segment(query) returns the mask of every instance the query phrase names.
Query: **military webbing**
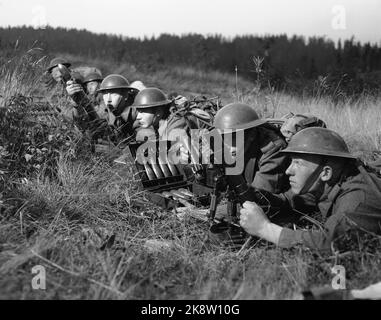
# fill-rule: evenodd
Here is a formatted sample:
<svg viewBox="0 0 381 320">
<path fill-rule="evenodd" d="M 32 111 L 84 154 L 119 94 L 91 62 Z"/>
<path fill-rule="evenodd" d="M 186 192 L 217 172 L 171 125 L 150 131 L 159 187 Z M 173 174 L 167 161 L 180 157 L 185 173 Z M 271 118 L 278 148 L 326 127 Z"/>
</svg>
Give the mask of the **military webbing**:
<svg viewBox="0 0 381 320">
<path fill-rule="evenodd" d="M 365 168 L 363 163 L 359 160 L 357 160 L 356 164 L 358 169 L 365 179 L 373 188 L 372 188 L 378 196 L 379 197 L 381 198 L 381 174 L 377 172 L 377 169 L 370 166 L 366 166 L 369 170 L 373 171 L 373 173 L 377 175 L 377 179 L 370 175 Z"/>
<path fill-rule="evenodd" d="M 308 178 L 304 185 L 300 191 L 300 194 L 308 193 L 313 184 L 317 181 L 317 179 L 319 176 L 323 167 L 327 164 L 328 160 L 327 159 L 323 159 L 321 158 L 319 162 L 318 166 Z"/>
</svg>

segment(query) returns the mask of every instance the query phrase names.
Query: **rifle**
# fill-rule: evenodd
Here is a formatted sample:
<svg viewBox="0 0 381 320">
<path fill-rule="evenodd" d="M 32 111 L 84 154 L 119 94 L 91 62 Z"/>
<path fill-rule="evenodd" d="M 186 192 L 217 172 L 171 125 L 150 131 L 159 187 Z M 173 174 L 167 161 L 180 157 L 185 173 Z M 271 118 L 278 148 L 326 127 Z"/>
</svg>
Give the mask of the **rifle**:
<svg viewBox="0 0 381 320">
<path fill-rule="evenodd" d="M 207 169 L 206 176 L 206 185 L 212 185 L 213 189 L 211 195 L 211 199 L 208 217 L 210 223 L 212 224 L 214 221 L 217 208 L 218 204 L 218 199 L 225 190 L 226 192 L 226 181 L 221 168 L 214 165 L 210 165 Z"/>
<path fill-rule="evenodd" d="M 89 121 L 92 121 L 100 119 L 99 118 L 95 110 L 94 109 L 91 101 L 87 96 L 83 90 L 80 92 L 78 92 L 73 95 L 72 98 L 76 104 L 76 108 L 81 116 L 81 118 L 86 117 L 87 117 Z M 77 81 L 72 75 L 66 66 L 62 64 L 58 64 L 58 69 L 60 72 L 65 83 L 68 81 L 73 81 L 74 83 L 78 83 Z"/>
<path fill-rule="evenodd" d="M 209 232 L 209 236 L 213 239 L 217 240 L 220 244 L 226 245 L 232 248 L 236 248 L 240 247 L 242 249 L 251 239 L 239 224 L 239 218 L 237 215 L 237 204 L 242 203 L 236 195 L 233 188 L 228 184 L 228 176 L 225 175 L 223 171 L 223 166 L 212 165 L 207 170 L 206 178 L 207 182 L 213 181 L 213 190 L 211 194 L 211 199 L 208 216 L 209 226 L 210 224 Z M 223 192 L 227 200 L 227 219 L 217 219 L 215 218 L 217 206 Z"/>
<path fill-rule="evenodd" d="M 224 192 L 228 202 L 228 219 L 227 223 L 234 226 L 238 226 L 237 206 L 238 204 L 242 205 L 246 201 L 251 201 L 255 202 L 263 209 L 266 214 L 268 214 L 270 210 L 270 203 L 275 205 L 281 205 L 275 202 L 276 197 L 271 197 L 271 193 L 256 189 L 248 185 L 245 179 L 242 175 L 226 176 L 223 172 L 223 166 L 213 165 L 207 169 L 207 185 L 211 180 L 213 184 L 213 190 L 211 194 L 211 201 L 208 218 L 211 224 L 214 223 L 216 211 L 218 204 L 218 199 Z M 269 198 L 275 201 L 270 201 Z"/>
</svg>

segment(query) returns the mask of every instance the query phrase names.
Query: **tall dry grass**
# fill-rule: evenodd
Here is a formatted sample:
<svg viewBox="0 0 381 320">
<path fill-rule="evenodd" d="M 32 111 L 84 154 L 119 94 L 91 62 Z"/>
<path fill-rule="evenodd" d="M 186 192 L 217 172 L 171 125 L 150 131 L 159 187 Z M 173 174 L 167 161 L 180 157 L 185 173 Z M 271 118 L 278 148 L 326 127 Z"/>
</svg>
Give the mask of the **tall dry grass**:
<svg viewBox="0 0 381 320">
<path fill-rule="evenodd" d="M 310 98 L 304 98 L 293 97 L 283 93 L 279 94 L 275 93 L 273 97 L 253 96 L 248 97 L 247 102 L 252 105 L 266 117 L 274 117 L 278 118 L 283 116 L 290 112 L 304 114 L 311 114 L 323 120 L 329 128 L 337 132 L 342 136 L 349 146 L 351 151 L 357 155 L 367 160 L 374 160 L 374 158 L 381 155 L 381 99 L 376 99 L 370 96 L 358 101 L 346 100 L 337 105 L 330 97 Z"/>
<path fill-rule="evenodd" d="M 90 154 L 72 154 L 76 150 L 62 151 L 54 165 L 55 175 L 47 175 L 43 168 L 13 181 L 12 193 L 4 194 L 0 201 L 0 298 L 7 299 L 230 299 L 294 299 L 296 293 L 312 285 L 330 284 L 333 276 L 330 268 L 335 264 L 343 264 L 347 269 L 347 287 L 363 287 L 379 280 L 381 276 L 380 266 L 381 258 L 379 252 L 368 253 L 360 242 L 357 249 L 344 256 L 320 256 L 303 249 L 281 250 L 260 241 L 251 248 L 234 251 L 204 241 L 208 226 L 189 217 L 181 221 L 174 212 L 166 212 L 146 201 L 143 193 L 138 190 L 129 168 L 116 166 L 103 159 Z M 249 82 L 239 79 L 239 93 L 235 88 L 235 79 L 220 73 L 204 73 L 197 70 L 176 68 L 144 76 L 131 66 L 121 65 L 109 67 L 115 72 L 130 72 L 131 77 L 181 94 L 221 94 L 224 104 L 235 101 L 247 101 L 264 116 L 281 116 L 291 111 L 295 113 L 311 113 L 323 119 L 329 126 L 343 135 L 353 150 L 370 157 L 371 152 L 380 150 L 380 117 L 379 102 L 369 97 L 360 104 L 347 101 L 340 106 L 336 105 L 328 98 L 302 99 L 271 91 L 262 91 Z M 25 61 L 21 60 L 18 68 L 6 71 L 10 76 L 0 79 L 0 94 L 10 97 L 17 94 L 30 95 L 36 87 L 36 79 L 23 71 Z M 47 273 L 47 290 L 33 290 L 31 286 L 32 275 L 31 270 L 34 265 L 44 265 Z M 131 207 L 132 199 L 138 199 L 146 204 L 140 208 Z M 0 108 L 6 108 L 3 101 Z"/>
<path fill-rule="evenodd" d="M 22 54 L 16 51 L 14 57 L 7 61 L 2 65 L 0 67 L 0 92 L 1 98 L 0 102 L 8 99 L 13 96 L 21 95 L 26 96 L 31 96 L 41 91 L 41 81 L 44 69 L 43 68 L 46 63 L 46 56 L 42 55 L 40 49 L 36 48 L 33 48 Z"/>
</svg>

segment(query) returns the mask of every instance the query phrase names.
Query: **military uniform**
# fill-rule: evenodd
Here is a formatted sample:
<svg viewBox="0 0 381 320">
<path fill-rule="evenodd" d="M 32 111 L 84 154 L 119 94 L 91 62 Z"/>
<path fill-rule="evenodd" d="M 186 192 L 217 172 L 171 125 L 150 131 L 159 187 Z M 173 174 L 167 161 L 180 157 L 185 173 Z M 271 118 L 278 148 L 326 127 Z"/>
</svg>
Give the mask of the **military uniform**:
<svg viewBox="0 0 381 320">
<path fill-rule="evenodd" d="M 74 101 L 68 96 L 64 87 L 61 83 L 57 83 L 53 86 L 46 87 L 46 93 L 45 97 L 49 104 L 60 114 L 67 120 L 74 120 L 78 115 L 77 111 L 75 107 L 76 105 Z"/>
<path fill-rule="evenodd" d="M 136 114 L 134 110 L 134 109 L 129 106 L 126 109 L 120 116 L 116 117 L 114 124 L 111 128 L 114 128 L 115 137 L 116 141 L 114 142 L 118 143 L 125 139 L 127 139 L 135 135 L 135 130 L 138 126 L 138 122 L 136 119 Z"/>
<path fill-rule="evenodd" d="M 273 129 L 270 127 L 262 127 L 258 129 L 258 143 L 255 143 L 244 155 L 245 159 L 244 161 L 245 165 L 243 174 L 247 183 L 255 188 L 275 193 L 285 192 L 290 186 L 285 172 L 290 163 L 288 157 L 278 152 L 287 146 L 287 145 L 283 138 Z"/>
<path fill-rule="evenodd" d="M 157 131 L 157 135 L 160 140 L 173 140 L 176 138 L 175 131 L 178 130 L 185 130 L 187 125 L 185 120 L 184 118 L 176 117 L 171 117 L 170 115 L 170 117 L 162 121 Z"/>
<path fill-rule="evenodd" d="M 120 116 L 114 116 L 104 103 L 103 100 L 99 102 L 93 99 L 84 99 L 82 106 L 88 111 L 91 107 L 94 111 L 94 116 L 92 120 L 88 115 L 88 113 L 83 115 L 85 117 L 81 118 L 78 114 L 74 119 L 81 128 L 83 130 L 90 130 L 92 137 L 95 141 L 98 139 L 105 139 L 115 144 L 118 144 L 133 136 L 137 123 L 132 114 L 131 107 L 127 107 L 125 111 Z M 80 107 L 78 110 L 82 110 Z"/>
<path fill-rule="evenodd" d="M 330 250 L 332 244 L 339 246 L 352 244 L 353 234 L 357 242 L 359 233 L 369 233 L 381 234 L 381 174 L 374 169 L 365 165 L 353 155 L 349 153 L 346 143 L 336 132 L 328 129 L 315 127 L 302 130 L 293 136 L 287 148 L 280 152 L 297 157 L 308 155 L 320 158 L 320 163 L 313 173 L 304 181 L 304 185 L 297 196 L 290 191 L 280 194 L 264 193 L 273 208 L 278 208 L 278 214 L 270 218 L 271 222 L 283 226 L 277 243 L 280 247 L 287 248 L 299 245 L 322 251 Z M 330 161 L 337 166 L 331 173 L 331 178 L 322 181 L 321 175 L 326 165 L 330 166 Z M 245 190 L 247 201 L 256 201 L 256 196 L 254 190 Z M 301 227 L 308 227 L 309 229 L 292 230 L 286 226 L 291 222 Z M 316 196 L 313 203 L 304 201 L 309 192 L 313 192 Z M 290 172 L 291 178 L 298 173 L 297 167 Z M 338 176 L 333 175 L 340 165 L 342 169 Z"/>
<path fill-rule="evenodd" d="M 323 194 L 316 202 L 315 213 L 312 214 L 311 207 L 306 207 L 299 197 L 289 193 L 277 195 L 273 195 L 271 202 L 277 206 L 281 207 L 281 213 L 277 216 L 278 220 L 282 216 L 290 221 L 294 216 L 296 219 L 297 213 L 291 211 L 295 209 L 312 217 L 323 225 L 321 229 L 303 230 L 294 230 L 283 227 L 278 246 L 288 248 L 300 244 L 310 248 L 321 250 L 330 250 L 332 241 L 344 235 L 354 229 L 358 230 L 361 229 L 381 235 L 381 193 L 376 189 L 381 190 L 381 178 L 372 172 L 368 172 L 362 166 L 362 172 L 352 164 L 341 177 L 341 181 L 333 186 L 326 186 Z"/>
<path fill-rule="evenodd" d="M 242 175 L 247 184 L 259 189 L 275 193 L 284 192 L 289 189 L 289 183 L 285 172 L 290 162 L 287 156 L 280 154 L 280 151 L 287 146 L 286 142 L 278 130 L 272 125 L 266 123 L 266 120 L 260 118 L 253 108 L 246 104 L 238 103 L 232 103 L 224 107 L 218 111 L 215 117 L 214 126 L 218 132 L 220 132 L 222 137 L 226 133 L 244 130 L 245 139 L 244 144 L 245 153 L 244 154 L 244 167 Z M 248 146 L 251 132 L 246 130 L 256 128 L 256 137 L 252 144 Z M 228 176 L 228 184 L 233 189 L 235 188 L 234 181 L 238 181 L 237 177 Z"/>
<path fill-rule="evenodd" d="M 60 82 L 57 83 L 53 78 L 51 74 L 53 69 L 57 67 L 60 63 L 61 64 L 68 68 L 72 65 L 65 59 L 58 57 L 51 60 L 51 61 L 42 79 L 44 85 L 45 93 L 45 97 L 49 104 L 59 113 L 65 118 L 71 120 L 77 115 L 76 111 L 74 107 L 75 103 L 72 99 L 67 96 L 64 85 Z"/>
<path fill-rule="evenodd" d="M 144 113 L 144 109 L 150 108 L 149 113 L 155 112 L 156 114 L 150 124 L 148 130 L 142 129 L 138 135 L 141 140 L 145 138 L 151 139 L 171 141 L 171 145 L 168 151 L 168 158 L 175 163 L 187 163 L 190 151 L 192 166 L 199 166 L 197 159 L 192 158 L 194 153 L 192 149 L 193 146 L 189 143 L 195 132 L 192 130 L 196 130 L 200 138 L 200 123 L 199 118 L 202 118 L 204 123 L 211 122 L 211 116 L 199 108 L 186 109 L 182 107 L 181 111 L 173 101 L 168 99 L 164 92 L 157 88 L 144 88 L 136 97 L 133 106 L 139 112 Z"/>
<path fill-rule="evenodd" d="M 97 120 L 92 125 L 92 130 L 94 134 L 94 138 L 100 138 L 109 140 L 116 144 L 124 141 L 134 135 L 134 129 L 137 125 L 136 116 L 131 107 L 134 100 L 135 95 L 138 90 L 130 86 L 128 80 L 123 76 L 115 74 L 111 74 L 104 79 L 101 84 L 95 95 L 90 97 L 84 101 L 84 105 L 88 104 L 95 111 Z M 129 93 L 123 96 L 124 100 L 123 104 L 119 104 L 114 110 L 110 110 L 105 104 L 103 100 L 102 93 L 115 89 L 124 90 Z M 94 81 L 100 79 L 100 75 L 94 74 L 90 74 L 86 79 L 86 81 Z"/>
<path fill-rule="evenodd" d="M 95 107 L 95 108 L 100 109 L 100 108 L 103 104 L 103 109 L 105 106 L 102 95 L 98 93 L 96 93 L 92 95 L 90 94 L 88 94 L 88 96 L 92 103 Z"/>
<path fill-rule="evenodd" d="M 86 70 L 86 76 L 83 75 L 84 78 L 83 83 L 84 88 L 86 88 L 87 84 L 90 82 L 96 82 L 100 85 L 103 80 L 103 78 L 100 72 L 100 71 L 95 68 L 84 67 L 84 69 L 81 73 L 85 73 Z M 92 100 L 93 104 L 98 105 L 100 105 L 103 101 L 103 97 L 101 96 L 103 95 L 98 92 L 96 92 L 92 94 L 86 91 L 88 96 L 90 100 Z"/>
<path fill-rule="evenodd" d="M 174 141 L 179 134 L 183 135 L 184 133 L 188 134 L 188 129 L 198 129 L 199 127 L 196 121 L 191 116 L 185 115 L 181 115 L 175 112 L 170 113 L 170 108 L 172 101 L 168 99 L 166 95 L 160 89 L 156 88 L 144 88 L 136 97 L 133 106 L 139 110 L 144 110 L 145 108 L 168 107 L 168 113 L 163 115 L 163 118 L 159 122 L 159 126 L 152 129 L 155 130 L 156 138 L 162 140 L 169 140 Z"/>
<path fill-rule="evenodd" d="M 170 114 L 168 118 L 164 120 L 158 129 L 158 136 L 163 140 L 173 140 L 171 137 L 171 132 L 175 132 L 172 130 L 184 130 L 189 136 L 189 130 L 196 130 L 205 129 L 205 123 L 200 121 L 192 115 L 192 112 L 185 114 L 181 116 L 175 112 L 175 113 Z M 201 112 L 205 122 L 211 122 L 211 117 L 205 112 L 199 109 L 191 110 L 194 112 Z"/>
</svg>

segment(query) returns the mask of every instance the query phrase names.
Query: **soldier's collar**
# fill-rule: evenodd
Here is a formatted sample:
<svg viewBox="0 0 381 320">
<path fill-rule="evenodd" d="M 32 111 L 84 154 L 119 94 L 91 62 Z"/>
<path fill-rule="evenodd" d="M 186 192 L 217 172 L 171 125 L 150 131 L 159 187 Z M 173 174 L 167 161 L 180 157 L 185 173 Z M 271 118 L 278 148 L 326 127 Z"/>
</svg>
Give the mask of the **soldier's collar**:
<svg viewBox="0 0 381 320">
<path fill-rule="evenodd" d="M 341 190 L 341 185 L 340 183 L 336 183 L 336 184 L 332 186 L 332 185 L 325 184 L 323 193 L 319 200 L 321 201 L 326 200 L 327 200 L 330 202 L 331 202 L 335 201 Z"/>
</svg>

